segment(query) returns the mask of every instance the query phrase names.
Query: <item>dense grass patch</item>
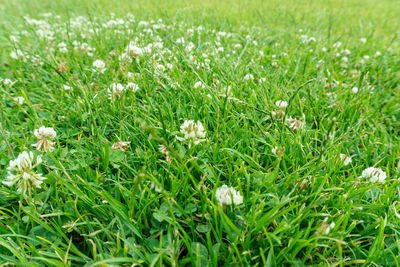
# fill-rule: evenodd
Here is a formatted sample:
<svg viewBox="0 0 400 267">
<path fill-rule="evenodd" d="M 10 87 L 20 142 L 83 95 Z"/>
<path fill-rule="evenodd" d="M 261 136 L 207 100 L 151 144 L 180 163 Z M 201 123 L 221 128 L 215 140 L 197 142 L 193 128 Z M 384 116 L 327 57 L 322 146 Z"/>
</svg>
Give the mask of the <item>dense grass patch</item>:
<svg viewBox="0 0 400 267">
<path fill-rule="evenodd" d="M 395 1 L 212 1 L 200 4 L 189 1 L 117 1 L 74 1 L 29 1 L 1 2 L 0 11 L 0 149 L 0 261 L 6 265 L 31 266 L 217 266 L 223 265 L 256 266 L 362 265 L 399 266 L 400 245 L 399 240 L 400 109 L 398 20 L 399 9 Z"/>
</svg>

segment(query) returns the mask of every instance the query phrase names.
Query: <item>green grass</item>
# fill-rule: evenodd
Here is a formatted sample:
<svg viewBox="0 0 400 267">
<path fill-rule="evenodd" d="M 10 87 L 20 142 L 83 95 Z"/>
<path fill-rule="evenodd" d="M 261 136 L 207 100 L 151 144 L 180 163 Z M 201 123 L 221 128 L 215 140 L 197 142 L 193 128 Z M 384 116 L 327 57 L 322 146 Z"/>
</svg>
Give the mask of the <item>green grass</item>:
<svg viewBox="0 0 400 267">
<path fill-rule="evenodd" d="M 11 86 L 0 81 L 0 180 L 5 181 L 9 175 L 8 166 L 22 151 L 32 151 L 44 161 L 34 170 L 47 178 L 41 186 L 24 195 L 17 192 L 17 186 L 0 185 L 0 262 L 5 266 L 222 266 L 400 266 L 399 182 L 400 168 L 400 47 L 398 37 L 400 8 L 397 1 L 216 1 L 103 1 L 25 1 L 0 1 L 0 78 L 16 82 Z M 200 121 L 206 130 L 206 140 L 196 145 L 177 140 L 184 120 Z M 34 130 L 42 126 L 52 127 L 57 133 L 53 152 L 36 151 Z M 161 41 L 163 45 L 131 62 L 120 62 L 119 57 L 136 37 L 139 48 Z M 221 207 L 214 192 L 224 184 L 234 187 L 243 197 L 243 204 Z M 379 167 L 388 175 L 383 183 L 373 183 L 360 175 L 368 167 Z M 126 90 L 119 98 L 111 99 L 107 91 L 114 82 L 126 86 L 130 82 L 137 84 L 139 91 Z M 41 26 L 28 24 L 24 16 L 46 21 L 54 35 L 51 39 L 40 37 L 37 31 Z M 278 100 L 288 101 L 283 118 L 273 115 Z M 73 41 L 85 42 L 94 49 L 92 56 L 74 47 Z M 107 63 L 104 74 L 93 71 L 92 64 L 97 58 Z M 303 121 L 300 130 L 291 130 L 286 120 L 289 116 Z M 112 145 L 120 140 L 131 142 L 127 151 L 113 150 Z M 124 20 L 121 26 L 103 27 L 111 18 Z M 345 167 L 340 159 L 340 154 L 350 155 L 353 161 Z M 158 150 L 162 144 L 170 151 L 170 161 Z M 23 52 L 25 59 L 12 59 L 11 52 Z M 302 35 L 315 38 L 317 42 L 303 43 Z M 282 155 L 273 155 L 273 147 L 285 148 Z M 63 41 L 69 50 L 62 54 L 58 46 Z M 14 97 L 24 97 L 24 104 L 15 103 Z M 191 52 L 185 51 L 189 41 L 195 45 Z M 185 45 L 175 42 L 181 37 L 185 38 Z M 247 74 L 253 75 L 254 80 L 245 80 Z M 141 21 L 148 21 L 150 26 L 141 26 Z M 195 88 L 195 83 L 200 81 L 205 85 Z M 157 69 L 158 64 L 165 66 L 165 71 Z M 52 11 L 50 18 L 40 15 Z M 34 56 L 43 63 L 35 65 Z"/>
</svg>

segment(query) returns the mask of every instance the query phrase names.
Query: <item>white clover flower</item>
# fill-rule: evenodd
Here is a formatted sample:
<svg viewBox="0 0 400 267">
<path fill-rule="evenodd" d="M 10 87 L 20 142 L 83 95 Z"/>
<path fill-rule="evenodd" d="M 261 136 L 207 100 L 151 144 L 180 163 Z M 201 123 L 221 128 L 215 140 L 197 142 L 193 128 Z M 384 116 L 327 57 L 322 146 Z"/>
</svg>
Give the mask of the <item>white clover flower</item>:
<svg viewBox="0 0 400 267">
<path fill-rule="evenodd" d="M 126 54 L 127 55 L 132 58 L 135 57 L 142 56 L 144 52 L 145 51 L 141 48 L 135 45 L 135 43 L 131 42 L 130 42 L 128 46 L 127 46 L 125 50 Z"/>
<path fill-rule="evenodd" d="M 7 78 L 2 81 L 4 85 L 11 87 L 15 82 L 14 82 L 11 80 Z"/>
<path fill-rule="evenodd" d="M 344 154 L 340 154 L 340 159 L 342 162 L 344 166 L 345 166 L 349 165 L 352 161 L 351 157 L 348 156 Z"/>
<path fill-rule="evenodd" d="M 338 48 L 343 44 L 339 41 L 333 44 L 333 48 Z"/>
<path fill-rule="evenodd" d="M 355 93 L 353 94 L 358 93 L 359 90 L 358 87 L 353 87 L 351 91 L 353 92 L 351 93 Z"/>
<path fill-rule="evenodd" d="M 347 56 L 348 55 L 352 54 L 351 53 L 351 51 L 347 49 L 345 49 L 341 51 L 342 54 Z"/>
<path fill-rule="evenodd" d="M 13 100 L 20 105 L 24 104 L 25 103 L 25 99 L 22 97 L 14 97 Z"/>
<path fill-rule="evenodd" d="M 126 88 L 134 92 L 138 91 L 139 90 L 139 86 L 136 84 L 132 82 L 128 82 L 128 85 L 127 83 Z"/>
<path fill-rule="evenodd" d="M 155 69 L 156 71 L 163 72 L 166 70 L 165 66 L 161 64 L 157 63 L 156 62 Z"/>
<path fill-rule="evenodd" d="M 129 141 L 119 141 L 117 142 L 112 145 L 112 149 L 115 150 L 120 150 L 124 152 L 126 152 L 129 147 L 130 143 Z"/>
<path fill-rule="evenodd" d="M 241 192 L 237 191 L 232 187 L 228 187 L 228 186 L 224 184 L 216 190 L 216 197 L 221 206 L 225 206 L 232 205 L 232 204 L 239 205 L 243 203 L 243 198 L 240 193 Z"/>
<path fill-rule="evenodd" d="M 10 54 L 10 57 L 17 60 L 19 59 L 24 61 L 26 60 L 26 56 L 25 55 L 21 50 L 17 49 L 16 51 L 12 51 Z"/>
<path fill-rule="evenodd" d="M 160 152 L 161 153 L 165 155 L 166 157 L 167 162 L 169 163 L 171 159 L 171 156 L 169 150 L 164 145 L 160 144 L 158 148 Z"/>
<path fill-rule="evenodd" d="M 55 148 L 53 147 L 55 143 L 51 140 L 55 138 L 56 137 L 56 133 L 53 128 L 49 127 L 45 127 L 43 126 L 38 129 L 35 129 L 34 132 L 35 137 L 39 139 L 38 143 L 31 145 L 37 148 L 36 149 L 42 152 L 46 152 L 51 151 Z"/>
<path fill-rule="evenodd" d="M 178 137 L 176 138 L 180 141 L 184 141 L 188 140 L 193 142 L 196 145 L 200 143 L 201 142 L 205 141 L 206 133 L 202 124 L 200 121 L 194 122 L 194 120 L 185 120 L 183 124 L 182 124 L 180 128 L 180 132 L 185 136 L 183 137 Z M 190 148 L 190 143 L 189 146 Z"/>
<path fill-rule="evenodd" d="M 244 76 L 244 80 L 248 81 L 249 80 L 254 80 L 254 76 L 251 74 L 247 74 Z"/>
<path fill-rule="evenodd" d="M 204 88 L 204 84 L 200 81 L 196 82 L 194 85 L 194 89 L 203 88 Z"/>
<path fill-rule="evenodd" d="M 110 97 L 110 99 L 115 99 L 121 97 L 125 90 L 125 89 L 121 84 L 117 83 L 113 83 L 110 89 L 107 90 Z"/>
<path fill-rule="evenodd" d="M 286 148 L 282 147 L 275 146 L 275 147 L 271 149 L 271 152 L 276 156 L 279 158 L 282 158 L 283 154 L 284 156 L 285 149 Z"/>
<path fill-rule="evenodd" d="M 72 87 L 71 87 L 67 85 L 63 85 L 63 89 L 66 91 L 68 91 L 72 90 Z"/>
<path fill-rule="evenodd" d="M 375 55 L 373 56 L 378 57 L 382 55 L 383 54 L 379 51 L 376 51 Z"/>
<path fill-rule="evenodd" d="M 151 182 L 150 187 L 150 189 L 154 190 L 155 192 L 160 193 L 162 192 L 162 188 L 155 183 L 153 182 Z"/>
<path fill-rule="evenodd" d="M 59 51 L 62 53 L 67 53 L 68 51 L 67 45 L 63 42 L 62 42 L 58 44 Z"/>
<path fill-rule="evenodd" d="M 328 222 L 327 224 L 328 218 L 327 216 L 323 221 L 319 229 L 318 230 L 319 233 L 324 234 L 326 235 L 330 233 L 330 231 L 334 228 L 336 224 L 333 222 L 332 221 L 329 225 Z"/>
<path fill-rule="evenodd" d="M 289 128 L 294 131 L 296 131 L 300 129 L 302 127 L 303 123 L 301 120 L 295 118 L 289 117 L 290 118 L 286 118 L 286 122 L 289 124 Z M 304 114 L 303 116 L 303 121 L 304 119 Z"/>
<path fill-rule="evenodd" d="M 322 60 L 319 60 L 316 66 L 316 69 L 319 69 L 324 65 L 325 61 L 321 59 Z"/>
<path fill-rule="evenodd" d="M 185 49 L 187 53 L 191 53 L 195 47 L 195 46 L 191 41 L 186 47 Z"/>
<path fill-rule="evenodd" d="M 369 167 L 363 171 L 361 176 L 359 177 L 362 178 L 367 178 L 369 179 L 371 183 L 382 182 L 386 179 L 386 174 L 383 170 L 379 168 Z"/>
<path fill-rule="evenodd" d="M 176 41 L 177 44 L 184 44 L 185 42 L 185 40 L 182 36 L 180 39 L 179 37 Z"/>
<path fill-rule="evenodd" d="M 367 40 L 366 38 L 360 38 L 360 42 L 364 44 L 368 41 Z"/>
<path fill-rule="evenodd" d="M 99 60 L 96 60 L 94 61 L 92 66 L 94 67 L 94 71 L 97 71 L 101 73 L 104 73 L 105 69 L 106 70 L 105 66 L 106 66 L 104 62 L 103 61 L 98 59 Z"/>
<path fill-rule="evenodd" d="M 279 100 L 275 102 L 275 104 L 279 109 L 284 110 L 287 108 L 288 104 L 288 102 L 281 100 Z"/>
<path fill-rule="evenodd" d="M 39 156 L 35 159 L 33 152 L 27 152 L 25 151 L 18 155 L 17 159 L 9 161 L 8 174 L 7 179 L 2 183 L 10 187 L 17 183 L 17 192 L 26 195 L 26 191 L 30 193 L 33 188 L 41 188 L 42 181 L 46 179 L 42 174 L 37 174 L 33 169 L 41 163 L 42 161 L 41 157 Z"/>
<path fill-rule="evenodd" d="M 313 43 L 316 42 L 316 38 L 314 37 L 307 38 L 307 36 L 305 35 L 303 35 L 301 36 L 303 44 Z"/>
</svg>

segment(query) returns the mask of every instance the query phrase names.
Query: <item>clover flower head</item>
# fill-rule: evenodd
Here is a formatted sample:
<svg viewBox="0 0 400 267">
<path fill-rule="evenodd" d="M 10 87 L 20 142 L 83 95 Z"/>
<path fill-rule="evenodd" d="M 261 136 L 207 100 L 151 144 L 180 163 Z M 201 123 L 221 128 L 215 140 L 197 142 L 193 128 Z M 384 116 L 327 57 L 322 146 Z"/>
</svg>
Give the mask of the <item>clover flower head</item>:
<svg viewBox="0 0 400 267">
<path fill-rule="evenodd" d="M 349 165 L 352 161 L 351 157 L 344 154 L 340 154 L 340 160 L 341 160 L 343 165 L 345 166 Z"/>
<path fill-rule="evenodd" d="M 296 131 L 300 129 L 304 123 L 302 120 L 295 118 L 290 117 L 286 119 L 287 124 L 288 122 L 289 127 L 292 131 Z M 303 118 L 304 120 L 304 116 L 303 114 Z"/>
<path fill-rule="evenodd" d="M 384 182 L 386 178 L 386 174 L 383 170 L 379 168 L 369 167 L 363 171 L 361 176 L 359 177 L 362 178 L 368 178 L 371 183 Z"/>
<path fill-rule="evenodd" d="M 127 83 L 126 88 L 134 92 L 138 91 L 139 90 L 139 86 L 136 84 L 132 82 L 128 82 L 128 85 Z"/>
<path fill-rule="evenodd" d="M 39 165 L 42 161 L 41 157 L 39 156 L 35 158 L 34 153 L 25 151 L 18 155 L 17 159 L 9 161 L 8 174 L 7 179 L 2 183 L 10 187 L 17 183 L 17 192 L 26 195 L 27 192 L 31 192 L 33 188 L 41 188 L 42 181 L 46 179 L 42 174 L 37 174 L 34 170 L 35 167 Z"/>
<path fill-rule="evenodd" d="M 224 184 L 216 190 L 216 197 L 221 206 L 226 206 L 231 205 L 233 204 L 238 205 L 243 203 L 243 198 L 240 193 L 241 192 L 237 191 L 232 187 L 228 187 L 228 186 Z"/>
<path fill-rule="evenodd" d="M 279 100 L 275 102 L 275 104 L 279 109 L 284 110 L 287 108 L 288 104 L 288 102 L 280 100 Z"/>
<path fill-rule="evenodd" d="M 117 83 L 113 83 L 111 87 L 111 88 L 108 89 L 108 93 L 110 97 L 110 99 L 114 99 L 119 98 L 121 97 L 125 90 L 125 89 L 121 84 Z"/>
<path fill-rule="evenodd" d="M 188 140 L 192 141 L 196 145 L 200 143 L 201 142 L 205 141 L 206 133 L 202 124 L 200 121 L 194 122 L 194 120 L 185 120 L 183 124 L 182 124 L 180 128 L 180 132 L 185 136 L 183 137 L 177 137 L 179 141 L 184 141 Z"/>
<path fill-rule="evenodd" d="M 56 133 L 54 129 L 50 127 L 47 127 L 43 126 L 38 129 L 35 129 L 34 132 L 35 137 L 40 140 L 37 143 L 32 145 L 32 146 L 36 147 L 36 149 L 42 152 L 48 152 L 53 150 L 54 149 L 54 145 L 55 143 L 51 140 L 55 138 L 56 137 Z"/>
<path fill-rule="evenodd" d="M 101 60 L 99 59 L 94 61 L 92 67 L 93 65 L 94 71 L 97 71 L 101 73 L 104 73 L 105 69 L 106 70 L 105 66 L 106 66 L 104 62 Z"/>
<path fill-rule="evenodd" d="M 117 142 L 112 145 L 112 149 L 115 150 L 120 150 L 124 152 L 126 152 L 129 147 L 130 143 L 129 141 L 119 141 Z"/>
</svg>

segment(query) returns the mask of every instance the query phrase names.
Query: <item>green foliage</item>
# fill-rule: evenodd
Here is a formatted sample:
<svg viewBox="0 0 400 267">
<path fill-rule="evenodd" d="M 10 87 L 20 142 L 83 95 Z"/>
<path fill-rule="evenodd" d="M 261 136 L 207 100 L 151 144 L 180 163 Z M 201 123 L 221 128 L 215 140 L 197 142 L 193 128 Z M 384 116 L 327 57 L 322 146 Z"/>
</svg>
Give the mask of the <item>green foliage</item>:
<svg viewBox="0 0 400 267">
<path fill-rule="evenodd" d="M 0 262 L 5 265 L 34 266 L 308 266 L 364 265 L 399 266 L 400 219 L 398 213 L 400 161 L 400 85 L 399 42 L 397 38 L 399 7 L 397 1 L 207 1 L 203 3 L 192 1 L 59 1 L 0 1 L 0 149 L 0 180 L 5 181 L 10 160 L 14 160 L 22 151 L 33 151 L 37 139 L 32 133 L 41 126 L 52 127 L 57 133 L 53 152 L 34 152 L 44 158 L 36 170 L 46 178 L 41 186 L 25 196 L 17 192 L 17 186 L 0 185 Z M 205 141 L 195 144 L 193 140 L 178 141 L 183 135 L 180 128 L 185 120 L 201 121 L 206 133 Z M 243 196 L 243 204 L 220 206 L 215 191 L 224 184 L 232 187 Z M 388 175 L 384 183 L 373 183 L 361 176 L 364 168 L 380 167 Z M 139 49 L 152 44 L 151 52 L 124 61 L 120 58 L 132 40 Z M 113 83 L 119 83 L 126 88 L 129 82 L 136 83 L 138 91 L 127 89 L 117 96 L 109 93 Z M 94 70 L 93 62 L 99 58 L 106 63 L 104 74 Z M 302 126 L 296 130 L 288 122 L 289 118 L 297 119 Z M 283 99 L 288 105 L 283 113 L 275 104 Z M 352 162 L 345 166 L 339 154 L 351 156 Z M 115 143 L 129 141 L 126 149 L 116 149 Z M 49 25 L 52 35 L 47 39 L 39 29 L 46 31 Z M 23 55 L 17 58 L 10 56 L 20 50 Z M 10 79 L 14 84 L 8 86 L 4 79 Z M 23 103 L 18 103 L 15 97 L 23 97 Z M 32 18 L 48 22 L 30 22 Z M 62 53 L 62 42 L 68 51 Z M 183 37 L 186 43 L 176 42 Z"/>
</svg>

